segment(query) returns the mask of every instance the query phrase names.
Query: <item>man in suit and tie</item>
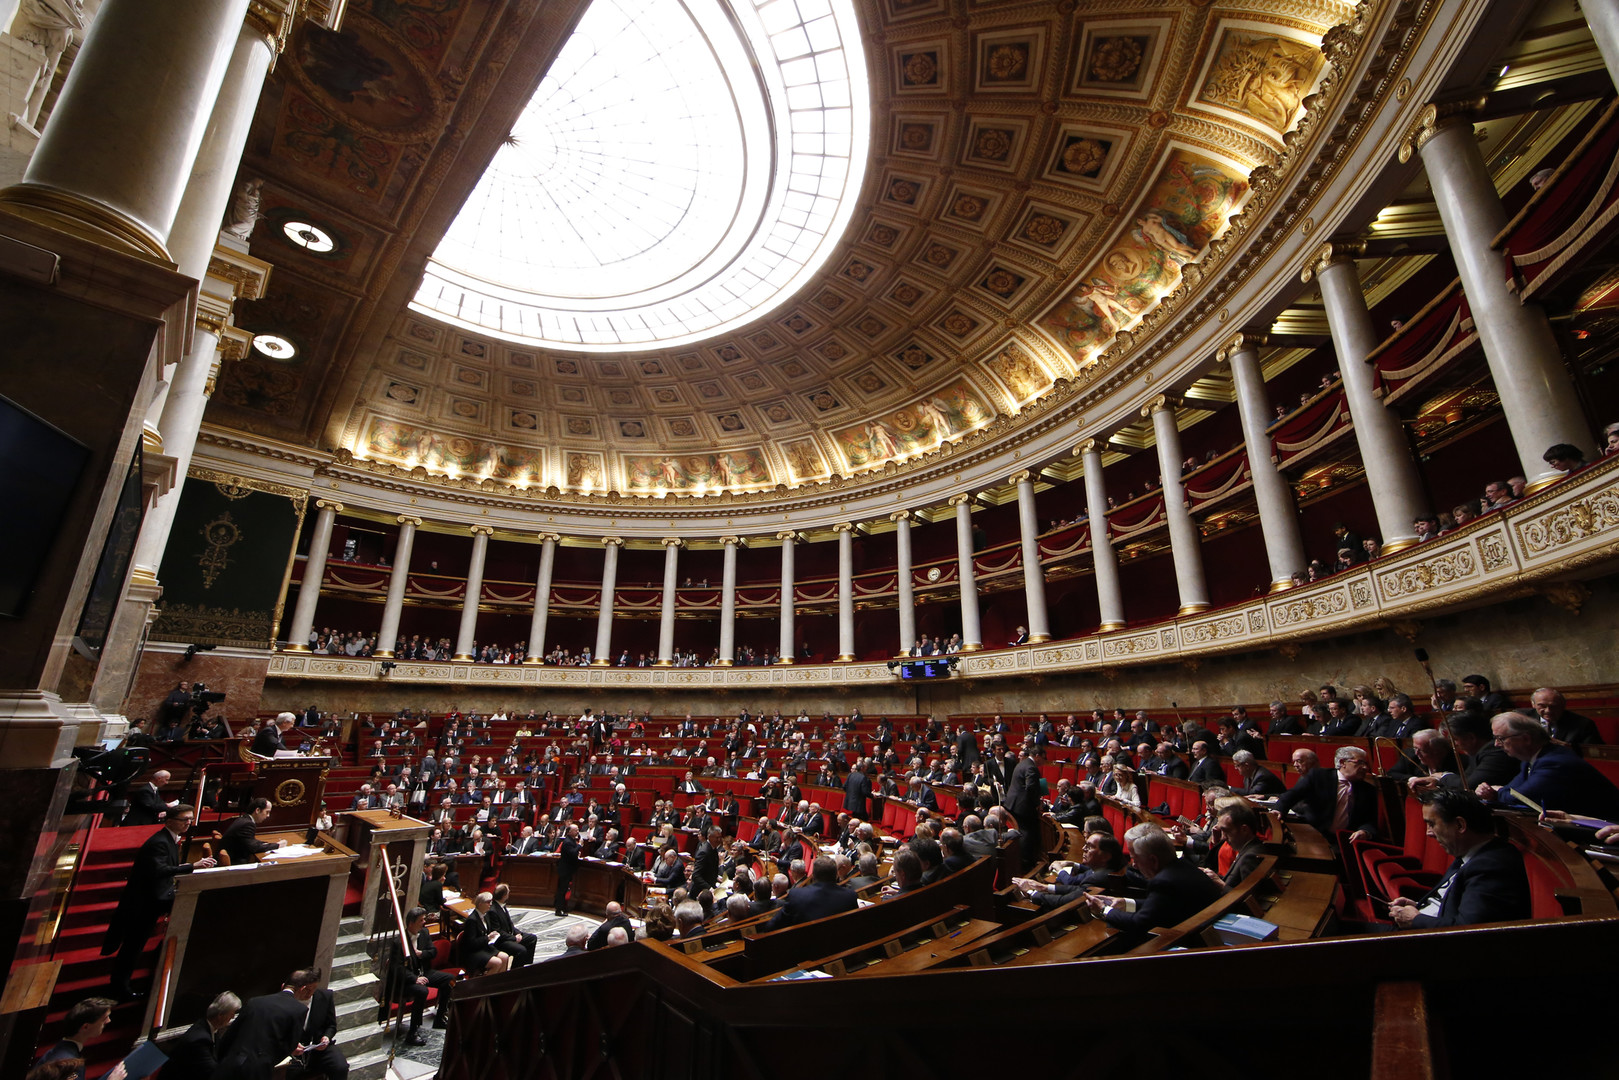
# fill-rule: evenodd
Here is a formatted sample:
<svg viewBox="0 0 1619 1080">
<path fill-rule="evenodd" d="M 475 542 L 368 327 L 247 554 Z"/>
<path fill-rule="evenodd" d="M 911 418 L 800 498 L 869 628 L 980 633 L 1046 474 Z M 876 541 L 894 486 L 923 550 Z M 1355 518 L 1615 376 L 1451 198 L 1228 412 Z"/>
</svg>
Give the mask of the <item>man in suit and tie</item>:
<svg viewBox="0 0 1619 1080">
<path fill-rule="evenodd" d="M 136 996 L 128 980 L 159 918 L 167 914 L 173 902 L 176 876 L 215 865 L 214 859 L 206 858 L 194 863 L 181 862 L 178 840 L 191 826 L 195 815 L 194 807 L 181 804 L 169 810 L 164 826 L 151 836 L 138 850 L 126 884 L 102 945 L 102 955 L 118 953 L 112 965 L 111 982 L 113 993 L 124 1000 L 133 1000 Z"/>
<path fill-rule="evenodd" d="M 255 737 L 251 749 L 253 753 L 269 757 L 273 756 L 277 753 L 289 749 L 284 743 L 284 734 L 294 726 L 296 719 L 291 712 L 283 712 L 278 715 L 273 722 L 265 724 Z"/>
<path fill-rule="evenodd" d="M 242 1004 L 237 995 L 227 991 L 218 995 L 207 1008 L 204 1019 L 193 1024 L 176 1039 L 162 1046 L 169 1058 L 158 1074 L 158 1080 L 210 1080 L 217 1066 L 217 1050 L 220 1037 L 241 1009 Z"/>
<path fill-rule="evenodd" d="M 1400 930 L 1466 925 L 1531 918 L 1530 890 L 1522 854 L 1515 847 L 1496 836 L 1490 808 L 1472 793 L 1442 788 L 1434 793 L 1422 809 L 1428 833 L 1453 860 L 1444 877 L 1426 896 L 1416 899 L 1399 897 L 1390 902 L 1390 918 Z"/>
<path fill-rule="evenodd" d="M 320 987 L 322 973 L 318 968 L 294 973 L 286 984 L 292 988 L 296 998 L 307 1003 L 308 1008 L 299 1042 L 303 1054 L 295 1055 L 287 1074 L 288 1080 L 296 1080 L 307 1075 L 321 1075 L 327 1080 L 348 1080 L 349 1064 L 345 1054 L 337 1046 L 337 1023 L 335 997 L 332 990 Z"/>
<path fill-rule="evenodd" d="M 1377 835 L 1377 790 L 1363 779 L 1369 768 L 1369 760 L 1365 751 L 1353 746 L 1342 746 L 1336 751 L 1333 770 L 1321 769 L 1316 753 L 1303 747 L 1293 752 L 1293 766 L 1302 774 L 1294 786 L 1279 796 L 1274 808 L 1284 814 L 1294 810 L 1300 819 L 1326 834 L 1349 832 L 1351 840 Z"/>
<path fill-rule="evenodd" d="M 605 918 L 588 939 L 586 949 L 592 951 L 605 947 L 609 933 L 616 927 L 624 930 L 629 941 L 635 941 L 635 931 L 629 918 L 624 913 L 622 905 L 611 900 L 605 907 Z"/>
<path fill-rule="evenodd" d="M 1232 756 L 1232 761 L 1242 779 L 1241 785 L 1232 789 L 1233 794 L 1244 796 L 1258 796 L 1267 797 L 1278 796 L 1286 791 L 1285 783 L 1273 773 L 1259 765 L 1258 760 L 1251 751 L 1241 750 Z"/>
<path fill-rule="evenodd" d="M 169 808 L 161 792 L 172 776 L 167 770 L 157 770 L 149 781 L 129 793 L 130 807 L 122 822 L 123 827 L 158 825 Z"/>
<path fill-rule="evenodd" d="M 430 989 L 438 993 L 434 1028 L 447 1027 L 446 1000 L 455 980 L 450 973 L 436 970 L 433 965 L 437 953 L 434 943 L 426 928 L 427 911 L 417 906 L 405 913 L 406 939 L 410 946 L 410 953 L 406 957 L 404 946 L 396 933 L 389 936 L 390 959 L 389 964 L 390 999 L 411 1010 L 411 1020 L 405 1040 L 407 1045 L 424 1046 L 427 1040 L 420 1033 L 423 1011 Z"/>
<path fill-rule="evenodd" d="M 314 983 L 306 983 L 299 991 L 291 987 L 290 980 L 280 991 L 250 999 L 243 1007 L 239 1017 L 222 1035 L 218 1057 L 219 1062 L 212 1080 L 270 1080 L 276 1065 L 299 1049 Z M 296 972 L 294 978 L 306 973 Z"/>
<path fill-rule="evenodd" d="M 497 942 L 500 951 L 513 958 L 515 967 L 533 963 L 536 944 L 535 935 L 522 933 L 517 928 L 506 903 L 510 893 L 510 885 L 502 883 L 497 885 L 492 892 L 492 900 L 486 920 L 490 928 L 501 935 Z"/>
<path fill-rule="evenodd" d="M 256 840 L 256 828 L 269 818 L 272 810 L 271 802 L 263 797 L 250 800 L 246 813 L 236 819 L 225 829 L 221 842 L 221 848 L 230 858 L 230 865 L 240 865 L 254 862 L 257 855 L 286 845 L 285 839 L 272 842 Z"/>
<path fill-rule="evenodd" d="M 1488 804 L 1511 809 L 1528 808 L 1512 794 L 1519 793 L 1541 808 L 1591 816 L 1610 822 L 1619 822 L 1619 789 L 1591 764 L 1581 759 L 1573 748 L 1551 742 L 1550 734 L 1538 719 L 1514 712 L 1503 712 L 1490 720 L 1495 743 L 1521 764 L 1515 777 L 1500 787 L 1479 782 L 1475 793 Z"/>
<path fill-rule="evenodd" d="M 568 910 L 568 894 L 580 861 L 579 826 L 570 822 L 558 850 L 561 857 L 557 869 L 557 882 L 555 896 L 555 915 L 560 916 L 566 915 Z"/>
<path fill-rule="evenodd" d="M 778 913 L 766 923 L 764 930 L 774 930 L 856 909 L 858 902 L 854 890 L 837 884 L 837 864 L 830 856 L 816 857 L 812 865 L 810 883 L 798 888 L 789 889 Z"/>
<path fill-rule="evenodd" d="M 522 856 L 537 854 L 539 850 L 539 839 L 535 836 L 533 827 L 529 825 L 524 825 L 519 836 L 508 848 L 507 855 Z"/>
<path fill-rule="evenodd" d="M 1095 895 L 1089 897 L 1088 902 L 1095 914 L 1104 917 L 1109 926 L 1128 933 L 1132 942 L 1139 943 L 1152 928 L 1173 926 L 1201 910 L 1221 895 L 1222 886 L 1202 873 L 1191 861 L 1177 858 L 1173 844 L 1167 835 L 1154 824 L 1138 824 L 1127 831 L 1124 838 L 1133 865 L 1146 881 L 1146 895 L 1138 901 Z"/>
<path fill-rule="evenodd" d="M 1026 742 L 1027 753 L 1011 771 L 1011 778 L 1002 805 L 1016 820 L 1023 839 L 1023 851 L 1026 865 L 1032 865 L 1038 856 L 1041 810 L 1039 765 L 1044 760 L 1044 750 L 1031 741 Z"/>
<path fill-rule="evenodd" d="M 844 810 L 854 818 L 865 820 L 869 817 L 869 802 L 872 791 L 871 780 L 868 772 L 869 760 L 861 757 L 850 771 L 845 784 L 845 801 Z"/>
<path fill-rule="evenodd" d="M 694 854 L 690 882 L 690 894 L 695 895 L 705 889 L 712 889 L 716 887 L 720 874 L 719 850 L 722 843 L 722 830 L 717 826 L 711 826 Z"/>
</svg>

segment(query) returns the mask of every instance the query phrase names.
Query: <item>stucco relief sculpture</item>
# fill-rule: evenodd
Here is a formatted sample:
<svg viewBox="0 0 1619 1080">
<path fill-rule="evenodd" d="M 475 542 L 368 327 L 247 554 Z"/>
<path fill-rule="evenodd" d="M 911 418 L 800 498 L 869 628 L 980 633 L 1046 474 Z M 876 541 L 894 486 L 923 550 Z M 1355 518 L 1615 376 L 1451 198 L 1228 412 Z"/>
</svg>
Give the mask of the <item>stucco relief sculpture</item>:
<svg viewBox="0 0 1619 1080">
<path fill-rule="evenodd" d="M 84 30 L 87 22 L 84 0 L 21 0 L 13 27 L 13 36 L 36 47 L 43 53 L 33 79 L 33 85 L 22 112 L 14 117 L 35 129 L 55 73 L 67 46 Z"/>
</svg>

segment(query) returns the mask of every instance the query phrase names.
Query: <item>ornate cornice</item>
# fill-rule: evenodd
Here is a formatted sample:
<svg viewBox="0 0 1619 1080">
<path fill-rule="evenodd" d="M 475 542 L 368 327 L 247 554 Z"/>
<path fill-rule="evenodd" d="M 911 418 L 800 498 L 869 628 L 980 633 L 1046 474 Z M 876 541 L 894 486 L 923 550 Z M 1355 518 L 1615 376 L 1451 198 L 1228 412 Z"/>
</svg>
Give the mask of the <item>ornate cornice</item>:
<svg viewBox="0 0 1619 1080">
<path fill-rule="evenodd" d="M 209 262 L 208 275 L 230 284 L 232 288 L 232 300 L 258 300 L 264 297 L 273 268 L 273 264 L 237 250 L 225 244 L 221 243 L 216 245 Z"/>
</svg>

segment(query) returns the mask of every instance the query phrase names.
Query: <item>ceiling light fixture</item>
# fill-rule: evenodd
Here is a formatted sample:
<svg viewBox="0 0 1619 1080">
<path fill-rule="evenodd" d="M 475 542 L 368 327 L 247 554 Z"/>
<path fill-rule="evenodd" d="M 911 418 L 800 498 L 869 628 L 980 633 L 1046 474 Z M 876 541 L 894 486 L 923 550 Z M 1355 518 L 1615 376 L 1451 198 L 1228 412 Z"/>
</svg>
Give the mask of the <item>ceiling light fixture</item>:
<svg viewBox="0 0 1619 1080">
<path fill-rule="evenodd" d="M 303 221 L 289 220 L 283 226 L 283 232 L 292 243 L 315 253 L 326 253 L 335 250 L 335 241 L 330 234 L 316 226 Z"/>
<path fill-rule="evenodd" d="M 253 340 L 253 348 L 266 357 L 279 361 L 287 361 L 297 356 L 297 349 L 290 340 L 282 336 L 271 333 L 263 333 L 255 336 Z"/>
</svg>

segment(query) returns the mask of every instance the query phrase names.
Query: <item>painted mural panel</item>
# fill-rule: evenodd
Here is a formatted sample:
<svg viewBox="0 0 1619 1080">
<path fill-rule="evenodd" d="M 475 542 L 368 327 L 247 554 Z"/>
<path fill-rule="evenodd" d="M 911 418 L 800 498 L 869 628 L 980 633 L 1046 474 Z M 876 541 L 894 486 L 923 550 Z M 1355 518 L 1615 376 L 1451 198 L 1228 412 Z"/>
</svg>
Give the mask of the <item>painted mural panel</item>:
<svg viewBox="0 0 1619 1080">
<path fill-rule="evenodd" d="M 1197 260 L 1239 205 L 1249 186 L 1230 166 L 1180 148 L 1172 153 L 1132 216 L 1132 224 L 1080 278 L 1076 289 L 1039 321 L 1041 326 L 1081 362 L 1106 347 L 1118 331 L 1134 324 L 1163 295 L 1178 286 L 1183 266 Z"/>
<path fill-rule="evenodd" d="M 531 482 L 539 478 L 541 467 L 541 453 L 535 449 L 509 446 L 432 430 L 415 425 L 374 417 L 363 445 L 365 457 L 380 459 L 408 467 L 424 466 L 431 471 L 516 482 Z"/>
<path fill-rule="evenodd" d="M 770 483 L 771 476 L 759 449 L 745 449 L 723 453 L 668 456 L 624 456 L 625 492 L 640 492 L 661 490 L 678 491 L 755 486 Z"/>
<path fill-rule="evenodd" d="M 1256 25 L 1239 23 L 1223 26 L 1193 103 L 1209 105 L 1246 119 L 1250 118 L 1279 135 L 1290 127 L 1304 97 L 1310 92 L 1326 60 L 1314 45 Z"/>
<path fill-rule="evenodd" d="M 945 387 L 898 409 L 861 423 L 833 432 L 838 448 L 851 470 L 932 450 L 945 440 L 965 433 L 992 420 L 997 413 L 965 379 L 959 379 Z"/>
<path fill-rule="evenodd" d="M 1041 361 L 1022 348 L 1015 345 L 1002 351 L 987 361 L 987 366 L 996 378 L 1008 391 L 1015 403 L 1020 406 L 1039 396 L 1051 387 L 1054 380 Z"/>
</svg>

